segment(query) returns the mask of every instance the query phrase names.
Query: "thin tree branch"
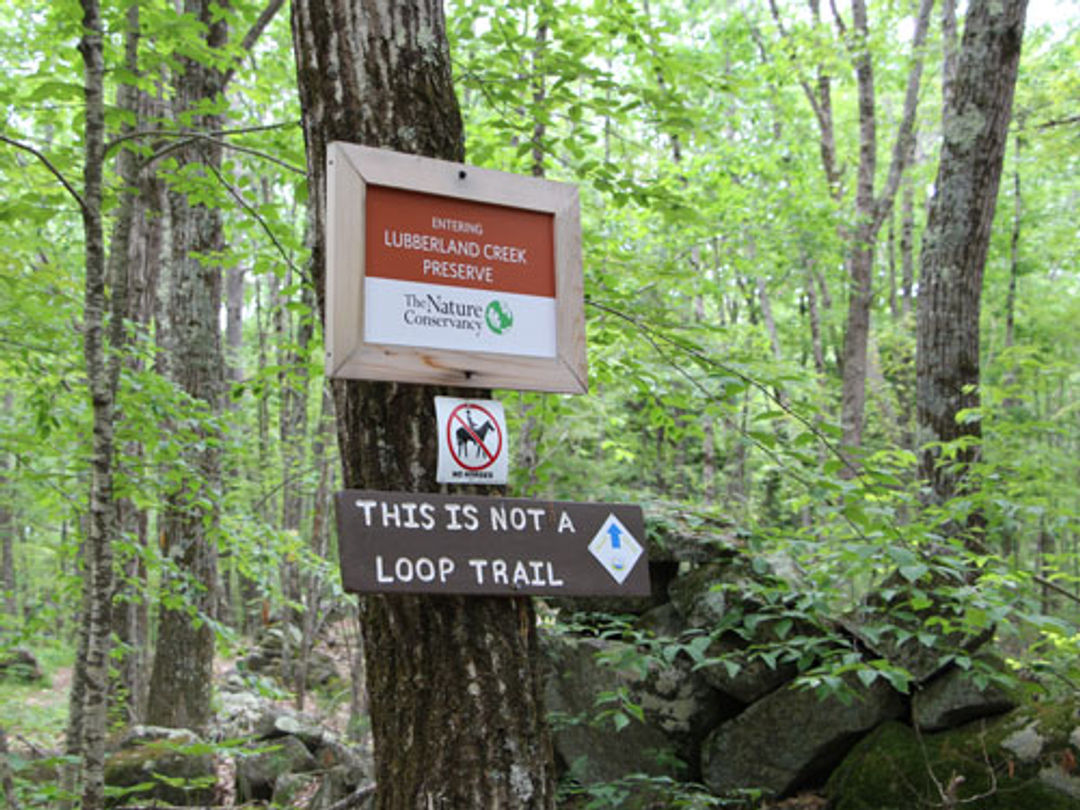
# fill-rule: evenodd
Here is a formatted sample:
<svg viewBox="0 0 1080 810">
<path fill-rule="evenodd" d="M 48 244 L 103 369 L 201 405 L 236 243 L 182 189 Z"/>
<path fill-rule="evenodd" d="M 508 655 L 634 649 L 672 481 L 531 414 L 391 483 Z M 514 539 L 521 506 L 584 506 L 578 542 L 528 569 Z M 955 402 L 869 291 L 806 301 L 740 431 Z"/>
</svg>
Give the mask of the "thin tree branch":
<svg viewBox="0 0 1080 810">
<path fill-rule="evenodd" d="M 916 113 L 924 59 L 925 47 L 934 0 L 921 0 L 917 17 L 912 49 L 914 59 L 908 78 L 901 122 L 894 145 L 886 186 L 875 205 L 875 232 L 889 215 L 903 174 L 914 154 Z"/>
<path fill-rule="evenodd" d="M 840 12 L 837 7 L 835 0 L 830 0 L 830 6 L 838 31 L 845 42 L 847 38 L 847 27 Z"/>
<path fill-rule="evenodd" d="M 121 144 L 127 141 L 144 138 L 175 137 L 190 137 L 194 132 L 190 130 L 175 130 L 152 129 L 148 130 L 134 130 L 118 136 L 106 144 L 106 154 L 110 153 Z M 220 137 L 239 134 L 245 134 L 298 127 L 302 124 L 299 120 L 247 127 L 206 131 L 198 134 L 207 137 Z"/>
<path fill-rule="evenodd" d="M 49 159 L 40 151 L 29 145 L 0 134 L 0 141 L 32 154 L 52 173 L 75 200 L 83 212 L 87 211 L 87 204 L 79 193 Z"/>
<path fill-rule="evenodd" d="M 689 346 L 653 329 L 636 318 L 615 308 L 587 298 L 586 304 L 620 318 L 638 329 L 644 336 L 647 342 L 685 378 L 711 401 L 717 399 L 701 383 L 678 364 L 671 360 L 668 354 L 659 345 L 658 341 L 670 344 L 704 365 L 719 368 L 759 391 L 786 413 L 813 433 L 832 454 L 846 465 L 857 478 L 863 474 L 854 467 L 837 446 L 810 420 L 804 417 L 772 391 L 769 386 L 732 367 L 707 356 L 697 348 Z M 793 473 L 794 478 L 805 485 L 810 483 Z M 782 461 L 770 453 L 778 463 L 783 465 Z"/>
<path fill-rule="evenodd" d="M 842 196 L 842 171 L 837 165 L 836 149 L 831 100 L 830 78 L 819 63 L 816 92 L 808 79 L 799 74 L 798 82 L 811 107 L 819 127 L 820 139 L 820 148 L 824 170 L 833 200 L 839 201 Z M 774 0 L 769 0 L 770 11 L 780 34 L 787 41 L 792 61 L 798 66 L 794 46 L 782 21 L 779 9 Z M 757 28 L 751 24 L 750 28 L 751 36 L 757 45 L 763 61 L 768 63 L 769 59 Z M 811 7 L 816 23 L 820 23 L 820 14 L 818 4 L 812 1 Z"/>
<path fill-rule="evenodd" d="M 243 51 L 250 52 L 264 31 L 284 4 L 284 0 L 271 0 L 261 13 L 241 41 L 240 47 Z M 234 77 L 237 69 L 235 65 L 227 70 L 222 79 L 221 86 L 223 90 Z"/>
<path fill-rule="evenodd" d="M 798 78 L 798 82 L 811 106 L 820 128 L 823 132 L 826 125 L 824 115 L 824 111 L 808 80 L 800 74 Z M 789 35 L 783 23 L 775 0 L 769 0 L 769 7 L 776 26 L 783 39 L 790 40 Z M 770 60 L 760 33 L 756 26 L 750 25 L 751 36 L 758 48 L 759 54 L 764 62 L 768 63 Z M 793 61 L 795 56 L 793 47 L 789 47 Z"/>
<path fill-rule="evenodd" d="M 1080 605 L 1080 597 L 1047 578 L 1037 574 L 1031 574 L 1033 581 Z"/>
<path fill-rule="evenodd" d="M 353 793 L 328 807 L 327 810 L 348 810 L 356 806 L 366 798 L 374 794 L 377 788 L 376 783 L 370 783 L 356 789 Z"/>
<path fill-rule="evenodd" d="M 308 283 L 312 283 L 312 278 L 296 265 L 292 260 L 265 220 L 222 175 L 218 169 L 211 164 L 207 163 L 208 167 L 222 185 L 245 211 L 256 220 L 267 235 L 290 269 L 294 271 Z"/>
<path fill-rule="evenodd" d="M 255 156 L 280 166 L 291 172 L 306 176 L 306 171 L 268 153 L 248 147 L 244 147 L 199 133 L 190 133 L 189 137 L 184 138 L 156 152 L 144 161 L 140 169 L 144 169 L 151 164 L 173 152 L 200 141 L 215 144 L 227 149 Z"/>
<path fill-rule="evenodd" d="M 1060 119 L 1054 119 L 1035 126 L 1035 129 L 1040 130 L 1061 126 L 1076 124 L 1080 123 L 1080 115 L 1075 115 Z"/>
</svg>

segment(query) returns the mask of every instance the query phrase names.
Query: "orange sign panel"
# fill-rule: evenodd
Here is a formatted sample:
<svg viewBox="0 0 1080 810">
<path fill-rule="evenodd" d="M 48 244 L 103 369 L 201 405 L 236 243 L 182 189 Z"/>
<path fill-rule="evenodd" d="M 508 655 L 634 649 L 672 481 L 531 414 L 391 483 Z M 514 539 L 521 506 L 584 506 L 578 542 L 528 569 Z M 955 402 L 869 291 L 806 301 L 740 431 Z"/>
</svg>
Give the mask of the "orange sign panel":
<svg viewBox="0 0 1080 810">
<path fill-rule="evenodd" d="M 555 298 L 554 216 L 550 213 L 495 205 L 370 184 L 366 190 L 366 276 L 422 284 L 432 284 L 551 298 Z"/>
</svg>

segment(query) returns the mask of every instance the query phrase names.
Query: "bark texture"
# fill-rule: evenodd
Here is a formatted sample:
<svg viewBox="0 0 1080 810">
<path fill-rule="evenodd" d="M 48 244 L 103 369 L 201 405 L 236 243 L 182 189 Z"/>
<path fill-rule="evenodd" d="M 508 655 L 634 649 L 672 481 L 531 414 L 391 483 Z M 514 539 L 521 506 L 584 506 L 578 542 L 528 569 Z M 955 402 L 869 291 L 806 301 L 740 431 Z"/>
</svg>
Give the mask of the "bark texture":
<svg viewBox="0 0 1080 810">
<path fill-rule="evenodd" d="M 0 590 L 2 594 L 3 611 L 10 623 L 0 623 L 0 630 L 13 629 L 17 624 L 18 607 L 16 597 L 16 580 L 14 554 L 14 542 L 16 531 L 15 500 L 10 473 L 12 465 L 9 454 L 5 452 L 0 455 L 0 550 Z M 14 406 L 14 394 L 9 391 L 4 396 L 3 401 L 2 416 L 5 423 Z"/>
<path fill-rule="evenodd" d="M 174 566 L 168 574 L 168 586 L 187 595 L 183 607 L 162 607 L 146 717 L 152 725 L 204 729 L 211 717 L 212 666 L 214 650 L 214 634 L 206 618 L 215 616 L 216 574 L 216 501 L 221 479 L 219 445 L 205 423 L 192 428 L 203 435 L 184 449 L 185 472 L 175 491 L 168 495 L 161 520 L 162 549 Z M 225 246 L 221 213 L 215 206 L 191 202 L 182 187 L 169 192 L 172 230 L 172 274 L 168 299 L 168 374 L 204 417 L 220 413 L 224 363 L 222 355 L 219 314 L 222 292 L 220 255 Z M 222 93 L 225 79 L 218 69 L 184 57 L 175 84 L 175 116 L 183 128 L 213 132 L 222 128 L 221 115 L 192 112 Z M 221 146 L 211 142 L 194 142 L 177 151 L 181 172 L 205 179 L 221 170 Z M 227 23 L 209 0 L 186 0 L 184 9 L 206 25 L 206 45 L 212 49 L 222 48 L 228 37 Z"/>
<path fill-rule="evenodd" d="M 104 768 L 112 587 L 112 539 L 115 530 L 113 498 L 115 427 L 114 422 L 118 350 L 109 358 L 106 347 L 111 336 L 114 350 L 119 349 L 119 336 L 123 335 L 122 321 L 113 310 L 111 333 L 107 333 L 107 273 L 102 214 L 105 122 L 103 21 L 98 0 L 83 0 L 83 35 L 78 46 L 83 59 L 85 109 L 83 193 L 81 203 L 84 230 L 86 270 L 83 337 L 85 362 L 93 414 L 91 476 L 86 542 L 85 610 L 80 637 L 80 651 L 86 653 L 80 670 L 81 684 L 73 684 L 69 730 L 75 733 L 68 741 L 68 752 L 82 754 L 83 783 L 82 802 L 83 810 L 98 810 L 104 806 Z M 125 290 L 113 289 L 113 307 L 124 304 Z"/>
<path fill-rule="evenodd" d="M 554 801 L 552 758 L 540 698 L 540 669 L 533 605 L 526 599 L 390 596 L 366 598 L 361 608 L 376 755 L 377 803 L 379 810 L 485 808 L 551 808 Z M 462 123 L 453 89 L 441 3 L 436 0 L 294 0 L 293 31 L 307 151 L 314 236 L 313 268 L 320 310 L 324 312 L 325 147 L 337 139 L 451 160 L 463 159 Z M 440 389 L 401 384 L 335 381 L 334 396 L 345 486 L 404 491 L 436 491 L 434 396 Z"/>
<path fill-rule="evenodd" d="M 917 417 L 921 475 L 929 482 L 931 502 L 942 503 L 962 490 L 968 466 L 979 457 L 980 423 L 976 420 L 956 421 L 959 411 L 979 406 L 979 318 L 982 281 L 1001 174 L 1021 48 L 1026 0 L 971 0 L 943 123 L 943 148 L 922 249 L 917 320 Z M 964 437 L 973 439 L 960 450 L 955 463 L 939 465 L 940 449 L 926 443 L 947 442 Z M 968 524 L 976 528 L 981 521 L 976 513 Z"/>
<path fill-rule="evenodd" d="M 162 253 L 163 209 L 163 187 L 151 167 L 141 167 L 129 143 L 117 155 L 117 170 L 124 189 L 116 218 L 109 253 L 109 277 L 115 281 L 126 279 L 127 300 L 124 316 L 140 340 L 148 340 L 156 310 L 155 286 Z M 149 611 L 143 596 L 148 592 L 145 555 L 128 553 L 119 555 L 112 602 L 112 631 L 118 647 L 113 653 L 111 708 L 130 722 L 140 722 L 145 704 L 149 659 Z M 138 128 L 153 126 L 150 122 L 161 119 L 163 103 L 132 84 L 121 84 L 117 90 L 117 107 L 130 112 L 130 121 L 122 126 L 120 135 L 129 136 Z M 140 547 L 148 545 L 149 513 L 128 496 L 117 501 L 116 531 Z M 124 66 L 133 77 L 139 75 L 140 9 L 136 3 L 127 10 Z M 138 351 L 123 356 L 124 367 L 135 374 L 142 371 L 146 362 Z M 144 458 L 141 442 L 129 441 L 122 451 L 127 460 Z"/>
</svg>

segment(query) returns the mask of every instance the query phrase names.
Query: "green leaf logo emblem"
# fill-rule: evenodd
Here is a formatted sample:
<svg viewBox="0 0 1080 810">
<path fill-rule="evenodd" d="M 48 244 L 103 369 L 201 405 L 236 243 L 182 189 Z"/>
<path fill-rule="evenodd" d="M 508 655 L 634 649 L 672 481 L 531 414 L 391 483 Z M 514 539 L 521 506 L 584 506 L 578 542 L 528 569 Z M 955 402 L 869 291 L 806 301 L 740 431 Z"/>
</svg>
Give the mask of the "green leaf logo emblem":
<svg viewBox="0 0 1080 810">
<path fill-rule="evenodd" d="M 491 331 L 497 335 L 501 335 L 513 325 L 513 315 L 509 307 L 504 303 L 496 299 L 491 301 L 486 308 L 485 313 L 486 324 Z"/>
</svg>

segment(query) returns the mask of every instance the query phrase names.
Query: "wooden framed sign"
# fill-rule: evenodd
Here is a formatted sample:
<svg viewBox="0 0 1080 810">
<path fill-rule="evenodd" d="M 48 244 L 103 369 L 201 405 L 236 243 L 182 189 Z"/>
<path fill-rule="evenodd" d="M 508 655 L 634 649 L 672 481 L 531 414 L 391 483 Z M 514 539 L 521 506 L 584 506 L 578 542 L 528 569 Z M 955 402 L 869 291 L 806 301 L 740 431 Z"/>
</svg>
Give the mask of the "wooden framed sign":
<svg viewBox="0 0 1080 810">
<path fill-rule="evenodd" d="M 579 201 L 576 186 L 335 141 L 328 146 L 326 324 L 327 376 L 584 394 L 587 389 Z"/>
<path fill-rule="evenodd" d="M 342 579 L 346 591 L 356 593 L 432 593 L 479 595 L 644 596 L 651 593 L 642 509 L 636 505 L 567 502 L 413 493 L 343 490 L 335 497 Z"/>
</svg>

